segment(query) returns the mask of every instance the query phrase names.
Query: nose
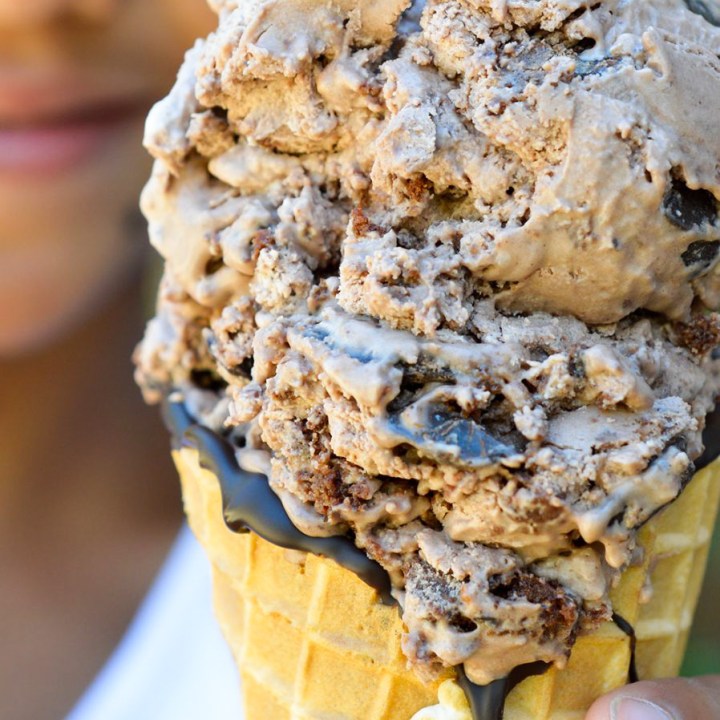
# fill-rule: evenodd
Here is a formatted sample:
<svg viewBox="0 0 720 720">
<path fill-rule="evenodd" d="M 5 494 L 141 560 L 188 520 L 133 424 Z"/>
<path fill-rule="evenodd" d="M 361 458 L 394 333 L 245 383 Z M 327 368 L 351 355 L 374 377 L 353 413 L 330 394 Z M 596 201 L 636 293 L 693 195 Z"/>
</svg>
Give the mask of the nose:
<svg viewBox="0 0 720 720">
<path fill-rule="evenodd" d="M 42 24 L 64 16 L 73 16 L 91 21 L 101 21 L 107 19 L 112 13 L 120 2 L 125 2 L 129 0 L 0 0 L 0 26 L 6 27 Z"/>
</svg>

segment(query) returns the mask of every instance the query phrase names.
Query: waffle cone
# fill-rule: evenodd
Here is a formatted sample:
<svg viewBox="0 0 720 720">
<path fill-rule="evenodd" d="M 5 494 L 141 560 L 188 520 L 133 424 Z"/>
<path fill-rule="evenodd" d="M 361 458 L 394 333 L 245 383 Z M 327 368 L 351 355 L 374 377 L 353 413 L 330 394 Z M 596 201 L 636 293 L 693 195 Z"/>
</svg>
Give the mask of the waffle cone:
<svg viewBox="0 0 720 720">
<path fill-rule="evenodd" d="M 423 707 L 426 720 L 442 717 L 435 709 L 442 680 L 426 686 L 407 667 L 399 644 L 403 628 L 397 608 L 381 605 L 373 589 L 331 560 L 281 549 L 251 534 L 235 534 L 224 525 L 219 485 L 212 473 L 200 468 L 197 451 L 186 447 L 174 453 L 182 484 L 185 507 L 191 527 L 212 561 L 216 613 L 241 672 L 247 720 L 408 720 Z M 642 679 L 675 675 L 679 670 L 700 589 L 720 493 L 720 459 L 696 474 L 677 502 L 648 522 L 639 535 L 646 552 L 644 565 L 627 570 L 612 594 L 613 609 L 634 626 L 637 635 L 636 666 Z M 580 720 L 595 698 L 627 682 L 631 654 L 630 639 L 613 623 L 605 623 L 592 634 L 578 638 L 566 668 L 523 680 L 507 697 L 505 720 Z M 444 702 L 454 703 L 458 718 L 469 716 L 456 692 L 445 683 L 439 693 Z M 646 601 L 649 578 L 653 590 Z"/>
</svg>

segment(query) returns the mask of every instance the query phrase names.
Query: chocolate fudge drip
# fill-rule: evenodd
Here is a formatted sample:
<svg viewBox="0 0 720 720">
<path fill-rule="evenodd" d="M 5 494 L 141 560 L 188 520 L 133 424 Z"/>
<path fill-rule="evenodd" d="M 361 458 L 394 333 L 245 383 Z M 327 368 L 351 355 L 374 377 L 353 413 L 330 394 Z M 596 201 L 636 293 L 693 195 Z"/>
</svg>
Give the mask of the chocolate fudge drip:
<svg viewBox="0 0 720 720">
<path fill-rule="evenodd" d="M 177 441 L 198 449 L 201 467 L 212 472 L 219 480 L 221 486 L 225 524 L 234 532 L 245 532 L 251 530 L 267 541 L 284 548 L 304 551 L 329 558 L 354 573 L 367 584 L 376 590 L 385 604 L 394 604 L 389 576 L 381 566 L 371 559 L 347 537 L 311 537 L 298 530 L 291 522 L 279 498 L 272 490 L 265 475 L 246 472 L 239 467 L 231 444 L 213 431 L 193 422 L 182 403 L 170 403 L 165 409 L 165 417 Z"/>
<path fill-rule="evenodd" d="M 466 694 L 469 702 L 474 720 L 503 720 L 504 706 L 507 697 L 516 685 L 529 677 L 542 674 L 548 670 L 551 665 L 541 662 L 536 662 L 517 667 L 507 677 L 499 679 L 485 686 L 480 686 L 472 683 L 467 677 L 461 665 L 458 669 L 458 682 Z M 633 626 L 619 614 L 614 613 L 612 618 L 617 627 L 630 638 L 631 657 L 628 675 L 628 682 L 633 683 L 639 680 L 636 667 L 636 636 Z"/>
<path fill-rule="evenodd" d="M 467 696 L 471 709 L 473 720 L 503 720 L 505 700 L 514 687 L 527 678 L 536 675 L 542 674 L 548 670 L 550 665 L 541 661 L 518 666 L 507 677 L 498 679 L 484 686 L 477 685 L 468 679 L 462 666 L 457 667 L 458 682 Z"/>
<path fill-rule="evenodd" d="M 612 619 L 616 626 L 630 638 L 631 659 L 628 674 L 628 682 L 633 683 L 639 681 L 636 665 L 636 634 L 633 626 L 625 619 L 617 613 L 613 613 Z"/>
<path fill-rule="evenodd" d="M 703 442 L 705 449 L 703 453 L 694 463 L 696 470 L 702 469 L 708 465 L 720 455 L 720 404 L 712 412 L 707 415 L 705 427 L 703 433 Z"/>
</svg>

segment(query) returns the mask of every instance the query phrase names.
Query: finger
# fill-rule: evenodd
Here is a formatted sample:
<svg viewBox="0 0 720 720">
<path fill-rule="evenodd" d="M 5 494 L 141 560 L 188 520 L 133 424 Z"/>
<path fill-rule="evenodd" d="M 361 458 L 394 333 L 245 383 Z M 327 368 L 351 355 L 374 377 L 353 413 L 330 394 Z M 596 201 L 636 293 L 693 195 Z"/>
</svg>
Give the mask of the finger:
<svg viewBox="0 0 720 720">
<path fill-rule="evenodd" d="M 720 720 L 720 676 L 709 676 L 697 678 L 685 679 L 678 678 L 654 681 L 645 681 L 623 687 L 601 698 L 595 702 L 586 716 L 586 720 Z"/>
</svg>

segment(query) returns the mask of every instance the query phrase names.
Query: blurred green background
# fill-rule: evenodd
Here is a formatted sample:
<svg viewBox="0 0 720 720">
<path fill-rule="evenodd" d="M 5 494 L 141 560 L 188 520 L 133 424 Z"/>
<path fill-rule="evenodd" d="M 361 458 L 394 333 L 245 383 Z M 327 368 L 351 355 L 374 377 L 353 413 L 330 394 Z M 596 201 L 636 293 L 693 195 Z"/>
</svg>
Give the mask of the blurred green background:
<svg viewBox="0 0 720 720">
<path fill-rule="evenodd" d="M 720 672 L 720 523 L 717 523 L 703 587 L 693 628 L 682 669 L 682 675 L 694 675 Z"/>
</svg>

